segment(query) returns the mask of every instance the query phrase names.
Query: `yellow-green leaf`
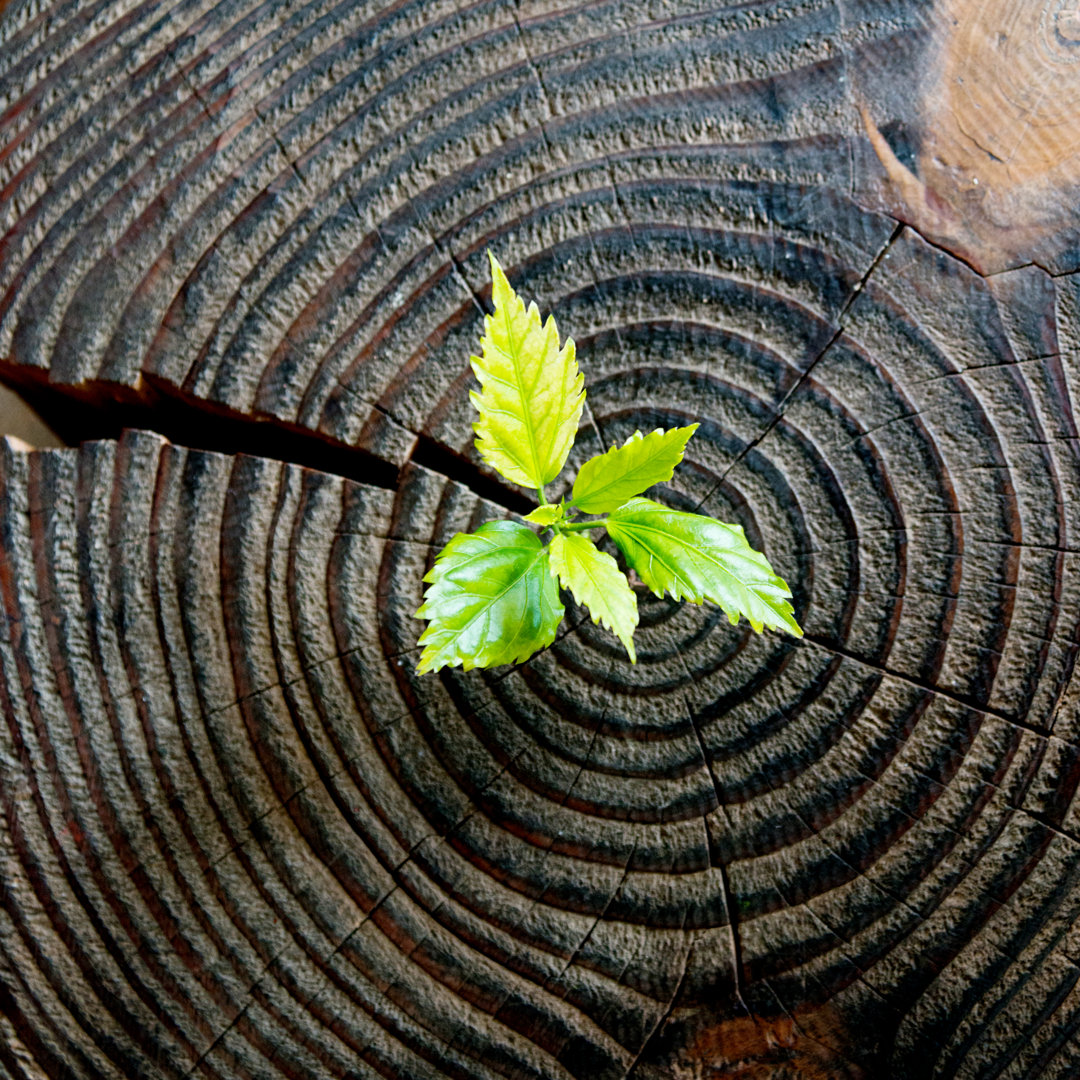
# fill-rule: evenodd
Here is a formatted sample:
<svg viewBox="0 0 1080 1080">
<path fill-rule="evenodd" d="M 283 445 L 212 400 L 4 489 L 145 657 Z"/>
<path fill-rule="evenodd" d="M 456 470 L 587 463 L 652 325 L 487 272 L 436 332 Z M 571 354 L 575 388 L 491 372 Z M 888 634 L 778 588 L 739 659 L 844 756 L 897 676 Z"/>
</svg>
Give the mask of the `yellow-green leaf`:
<svg viewBox="0 0 1080 1080">
<path fill-rule="evenodd" d="M 632 662 L 636 663 L 633 634 L 639 620 L 636 597 L 626 578 L 619 569 L 615 559 L 600 550 L 586 537 L 578 533 L 562 533 L 555 536 L 549 547 L 551 572 L 559 577 L 561 584 L 571 592 L 577 602 L 589 609 L 594 623 L 600 623 L 616 634 L 624 645 Z"/>
<path fill-rule="evenodd" d="M 563 519 L 563 509 L 561 504 L 544 504 L 523 517 L 525 521 L 545 527 Z"/>
<path fill-rule="evenodd" d="M 573 486 L 573 503 L 585 513 L 599 514 L 608 513 L 655 484 L 671 480 L 674 469 L 682 460 L 686 444 L 700 425 L 696 423 L 688 426 L 665 431 L 658 429 L 645 436 L 638 430 L 620 447 L 616 447 L 587 461 L 580 470 Z"/>
<path fill-rule="evenodd" d="M 574 440 L 585 400 L 584 378 L 579 372 L 572 338 L 560 347 L 557 328 L 551 316 L 543 325 L 535 302 L 527 307 L 510 285 L 498 261 L 489 252 L 492 272 L 494 313 L 486 316 L 481 356 L 471 357 L 472 368 L 481 385 L 481 391 L 469 394 L 480 415 L 474 425 L 476 445 L 482 459 L 510 481 L 536 490 L 555 479 L 561 470 Z"/>
<path fill-rule="evenodd" d="M 697 604 L 707 599 L 719 604 L 734 625 L 745 614 L 755 632 L 767 626 L 803 636 L 789 602 L 790 588 L 773 570 L 765 556 L 750 546 L 741 527 L 696 514 L 675 511 L 645 498 L 635 498 L 611 514 L 606 523 L 607 531 L 642 581 L 660 597 L 667 590 L 675 600 L 686 598 Z"/>
</svg>

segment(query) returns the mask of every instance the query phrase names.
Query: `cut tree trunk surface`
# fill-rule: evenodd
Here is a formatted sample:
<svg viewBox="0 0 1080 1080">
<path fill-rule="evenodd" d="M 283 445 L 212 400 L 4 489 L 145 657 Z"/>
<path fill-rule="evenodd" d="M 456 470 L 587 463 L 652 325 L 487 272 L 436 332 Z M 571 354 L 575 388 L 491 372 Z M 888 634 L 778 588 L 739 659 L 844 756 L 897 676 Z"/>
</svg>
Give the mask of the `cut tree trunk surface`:
<svg viewBox="0 0 1080 1080">
<path fill-rule="evenodd" d="M 1080 1074 L 1080 681 L 1080 450 L 1074 404 L 1080 385 L 1080 18 L 1071 0 L 711 0 L 342 0 L 16 0 L 0 5 L 0 371 L 76 449 L 0 450 L 0 1078 L 453 1078 L 459 1080 L 1074 1078 Z M 516 668 L 415 676 L 421 577 L 452 534 L 531 504 L 483 467 L 472 447 L 469 362 L 488 303 L 486 248 L 578 344 L 589 400 L 570 466 L 638 429 L 702 422 L 664 500 L 740 523 L 792 586 L 804 640 L 730 627 L 720 611 L 640 596 L 639 664 L 573 606 L 556 645 Z"/>
</svg>

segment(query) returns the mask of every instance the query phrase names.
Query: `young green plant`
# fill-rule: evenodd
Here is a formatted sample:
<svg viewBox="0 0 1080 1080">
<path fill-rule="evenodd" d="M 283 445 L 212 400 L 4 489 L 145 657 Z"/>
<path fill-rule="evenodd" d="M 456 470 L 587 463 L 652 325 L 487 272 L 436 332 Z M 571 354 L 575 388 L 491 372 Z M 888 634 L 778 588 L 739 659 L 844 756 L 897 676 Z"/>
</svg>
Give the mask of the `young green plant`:
<svg viewBox="0 0 1080 1080">
<path fill-rule="evenodd" d="M 585 462 L 575 479 L 570 500 L 549 503 L 544 490 L 562 471 L 577 432 L 585 400 L 584 378 L 579 371 L 572 338 L 561 344 L 553 317 L 543 322 L 535 302 L 526 306 L 510 285 L 498 261 L 490 252 L 494 313 L 485 317 L 482 355 L 470 358 L 481 391 L 469 394 L 480 416 L 473 426 L 480 457 L 505 478 L 536 493 L 540 505 L 520 521 L 492 520 L 470 534 L 459 533 L 445 546 L 424 581 L 429 585 L 416 617 L 429 621 L 418 642 L 424 646 L 418 666 L 419 673 L 460 666 L 466 669 L 522 662 L 553 641 L 564 614 L 558 584 L 622 641 L 632 663 L 636 661 L 633 634 L 639 620 L 636 595 L 613 557 L 597 547 L 588 533 L 603 528 L 630 567 L 655 595 L 719 604 L 733 625 L 744 615 L 757 633 L 769 627 L 800 636 L 787 584 L 775 574 L 765 556 L 749 546 L 741 526 L 675 510 L 640 495 L 654 485 L 671 479 L 698 424 L 630 436 L 624 443 Z M 531 525 L 552 535 L 546 546 Z M 605 515 L 581 521 L 578 515 Z"/>
</svg>

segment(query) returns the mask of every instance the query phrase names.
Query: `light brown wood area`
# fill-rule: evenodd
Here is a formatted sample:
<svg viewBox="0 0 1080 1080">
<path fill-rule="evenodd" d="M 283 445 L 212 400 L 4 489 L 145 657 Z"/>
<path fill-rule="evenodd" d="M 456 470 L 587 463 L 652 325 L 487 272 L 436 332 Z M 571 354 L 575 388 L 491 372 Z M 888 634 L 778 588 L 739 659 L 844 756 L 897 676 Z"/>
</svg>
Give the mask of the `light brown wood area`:
<svg viewBox="0 0 1080 1080">
<path fill-rule="evenodd" d="M 871 108 L 862 110 L 867 129 L 891 182 L 892 205 L 899 216 L 986 272 L 1070 255 L 1077 247 L 1076 220 L 1080 199 L 1080 6 L 1073 0 L 939 0 L 931 21 L 931 41 L 919 69 L 918 102 L 919 152 L 914 173 L 898 160 L 877 130 Z"/>
</svg>

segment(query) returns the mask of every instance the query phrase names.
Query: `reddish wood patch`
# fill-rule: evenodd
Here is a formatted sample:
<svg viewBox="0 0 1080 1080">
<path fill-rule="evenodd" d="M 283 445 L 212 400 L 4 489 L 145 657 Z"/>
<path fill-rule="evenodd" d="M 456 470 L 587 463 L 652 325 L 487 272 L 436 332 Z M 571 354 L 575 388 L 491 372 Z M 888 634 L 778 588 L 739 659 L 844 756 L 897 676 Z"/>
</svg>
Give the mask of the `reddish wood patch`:
<svg viewBox="0 0 1080 1080">
<path fill-rule="evenodd" d="M 771 1017 L 753 1016 L 736 1017 L 705 1029 L 696 1038 L 675 1067 L 675 1075 L 682 1080 L 805 1080 L 865 1080 L 867 1073 L 844 1055 L 843 1048 L 850 1044 L 851 1036 L 842 1020 L 834 1010 L 827 1008 L 801 1009 L 792 1014 Z"/>
</svg>

